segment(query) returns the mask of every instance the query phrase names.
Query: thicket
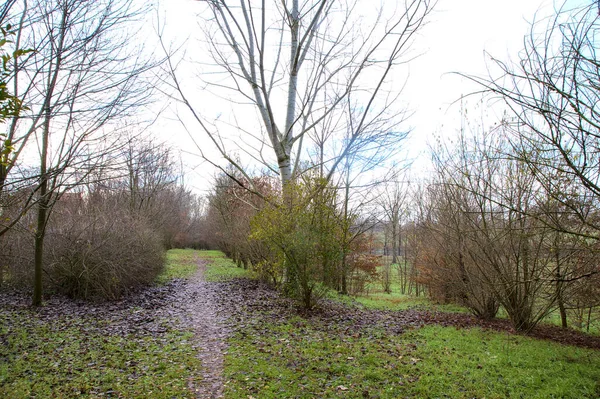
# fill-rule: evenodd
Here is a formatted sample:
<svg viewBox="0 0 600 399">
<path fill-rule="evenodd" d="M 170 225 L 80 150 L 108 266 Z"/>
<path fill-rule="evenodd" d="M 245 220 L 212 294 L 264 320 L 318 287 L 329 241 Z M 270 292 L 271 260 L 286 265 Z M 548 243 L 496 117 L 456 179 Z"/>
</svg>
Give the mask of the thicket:
<svg viewBox="0 0 600 399">
<path fill-rule="evenodd" d="M 600 78 L 597 49 L 600 18 L 597 4 L 588 3 L 573 7 L 559 6 L 552 17 L 533 21 L 517 63 L 494 60 L 488 77 L 467 76 L 495 101 L 503 103 L 508 111 L 493 128 L 478 127 L 465 141 L 465 132 L 453 150 L 443 150 L 437 162 L 438 176 L 433 183 L 443 199 L 460 218 L 462 231 L 461 240 L 448 227 L 434 202 L 429 223 L 430 229 L 451 237 L 457 256 L 448 263 L 459 274 L 453 281 L 468 282 L 472 275 L 481 276 L 479 285 L 499 302 L 510 317 L 516 329 L 529 330 L 546 314 L 556 310 L 560 315 L 562 327 L 567 327 L 569 312 L 578 323 L 587 312 L 589 326 L 592 312 L 600 303 L 597 288 L 600 269 L 598 265 L 600 176 L 599 125 L 600 115 L 598 106 Z M 477 273 L 461 273 L 469 264 L 475 265 Z M 470 127 L 465 111 L 463 129 Z M 458 297 L 473 294 L 468 290 Z"/>
<path fill-rule="evenodd" d="M 147 142 L 133 142 L 122 152 L 122 157 L 116 164 L 125 174 L 109 172 L 89 177 L 90 183 L 62 193 L 52 204 L 47 226 L 43 260 L 44 284 L 47 289 L 74 297 L 115 299 L 129 291 L 153 282 L 163 268 L 166 249 L 178 246 L 206 246 L 200 234 L 202 219 L 202 201 L 179 184 L 176 163 L 168 148 Z M 35 214 L 27 211 L 10 230 L 0 237 L 0 284 L 30 288 L 33 282 L 33 230 Z M 5 215 L 23 210 L 22 202 L 31 197 L 28 188 L 4 193 L 1 212 Z"/>
<path fill-rule="evenodd" d="M 436 177 L 428 187 L 427 204 L 428 210 L 422 214 L 421 222 L 425 228 L 418 265 L 420 282 L 427 286 L 429 295 L 436 300 L 454 302 L 466 306 L 476 315 L 485 318 L 494 318 L 501 305 L 517 330 L 528 331 L 553 311 L 558 310 L 563 326 L 567 328 L 567 311 L 578 313 L 580 321 L 583 308 L 588 310 L 588 316 L 600 300 L 594 287 L 598 272 L 597 240 L 588 235 L 589 229 L 549 195 L 524 161 L 507 155 L 513 150 L 500 128 L 491 133 L 479 131 L 468 137 L 462 136 L 454 146 L 438 148 L 436 154 Z M 562 225 L 570 224 L 570 231 L 557 229 L 553 222 L 560 218 Z M 583 204 L 579 207 L 589 207 L 588 214 L 595 213 L 593 204 Z"/>
<path fill-rule="evenodd" d="M 336 207 L 337 191 L 320 179 L 306 179 L 293 183 L 289 183 L 284 188 L 282 196 L 273 199 L 253 218 L 250 239 L 264 243 L 275 255 L 279 262 L 273 265 L 282 282 L 284 292 L 295 298 L 306 308 L 311 309 L 326 294 L 328 289 L 337 285 L 337 279 L 341 278 L 340 269 L 344 255 L 342 236 L 345 223 Z"/>
<path fill-rule="evenodd" d="M 129 290 L 151 283 L 162 270 L 164 262 L 164 247 L 160 234 L 144 219 L 136 216 L 123 207 L 118 194 L 103 195 L 101 202 L 98 193 L 94 193 L 92 201 L 77 194 L 65 196 L 56 207 L 48 223 L 47 243 L 44 256 L 44 270 L 46 277 L 46 286 L 51 290 L 74 297 L 115 299 Z M 18 232 L 14 231 L 7 235 L 2 258 L 4 263 L 8 265 L 7 275 L 10 283 L 29 286 L 33 278 L 31 266 L 34 256 L 30 248 L 30 234 L 25 231 Z"/>
</svg>

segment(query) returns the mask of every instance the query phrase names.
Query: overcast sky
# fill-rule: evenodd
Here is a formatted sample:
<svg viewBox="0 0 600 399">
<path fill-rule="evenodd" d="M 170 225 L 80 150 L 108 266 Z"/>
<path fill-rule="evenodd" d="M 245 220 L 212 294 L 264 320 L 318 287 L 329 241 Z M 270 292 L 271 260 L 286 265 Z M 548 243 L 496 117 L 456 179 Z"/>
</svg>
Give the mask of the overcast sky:
<svg viewBox="0 0 600 399">
<path fill-rule="evenodd" d="M 516 59 L 523 46 L 523 38 L 536 14 L 545 16 L 552 10 L 552 0 L 505 0 L 501 1 L 479 0 L 439 0 L 436 10 L 431 16 L 428 24 L 416 40 L 415 47 L 423 55 L 410 63 L 410 73 L 403 99 L 415 115 L 408 121 L 414 130 L 412 138 L 406 145 L 412 156 L 425 150 L 425 144 L 434 133 L 444 136 L 455 133 L 458 128 L 459 105 L 450 106 L 462 96 L 475 91 L 476 87 L 451 72 L 481 75 L 487 74 L 486 65 L 490 63 L 486 52 L 501 60 Z M 194 28 L 196 21 L 194 16 L 199 4 L 189 0 L 171 0 L 167 6 L 167 26 L 182 34 Z M 189 143 L 184 137 L 185 131 L 170 136 L 184 142 L 184 147 L 190 149 Z M 191 184 L 199 188 L 204 184 L 198 180 Z M 418 167 L 422 167 L 424 161 L 417 163 Z M 477 101 L 471 98 L 471 104 Z M 203 165 L 199 170 L 207 169 Z"/>
<path fill-rule="evenodd" d="M 411 122 L 414 128 L 412 140 L 408 145 L 424 151 L 426 141 L 431 140 L 433 133 L 446 137 L 455 133 L 459 127 L 459 109 L 461 96 L 466 96 L 478 89 L 475 85 L 453 73 L 457 72 L 474 75 L 486 75 L 490 60 L 490 55 L 502 60 L 517 59 L 519 51 L 523 48 L 523 37 L 528 33 L 531 22 L 536 15 L 540 18 L 552 10 L 552 2 L 541 0 L 506 0 L 500 1 L 478 0 L 440 0 L 437 9 L 416 45 L 424 50 L 424 54 L 412 63 L 406 96 L 415 114 Z M 465 100 L 468 107 L 473 107 L 479 97 L 470 97 Z M 501 114 L 502 108 L 489 110 L 491 119 L 495 113 Z"/>
</svg>

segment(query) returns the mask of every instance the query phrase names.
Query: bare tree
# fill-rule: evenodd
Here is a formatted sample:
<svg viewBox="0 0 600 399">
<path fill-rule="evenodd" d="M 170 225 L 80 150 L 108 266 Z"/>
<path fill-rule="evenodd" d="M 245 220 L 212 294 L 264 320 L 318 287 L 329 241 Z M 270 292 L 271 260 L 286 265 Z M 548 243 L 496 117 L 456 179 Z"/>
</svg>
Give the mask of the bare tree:
<svg viewBox="0 0 600 399">
<path fill-rule="evenodd" d="M 391 243 L 391 261 L 385 261 L 383 272 L 383 283 L 385 292 L 391 293 L 392 271 L 392 265 L 396 265 L 400 277 L 404 276 L 403 271 L 407 265 L 400 265 L 399 258 L 401 243 L 401 231 L 403 219 L 407 211 L 408 193 L 407 182 L 401 180 L 404 176 L 399 177 L 388 183 L 384 187 L 378 198 L 378 204 L 381 209 L 384 220 L 386 241 L 384 251 L 385 253 L 388 248 L 388 243 Z"/>
<path fill-rule="evenodd" d="M 408 210 L 408 182 L 397 179 L 385 187 L 379 198 L 379 203 L 389 228 L 391 230 L 392 258 L 391 262 L 396 265 L 399 261 L 399 252 L 401 245 L 401 229 L 404 218 Z"/>
<path fill-rule="evenodd" d="M 104 166 L 122 145 L 118 133 L 125 123 L 115 124 L 117 120 L 122 121 L 148 102 L 152 92 L 150 82 L 143 75 L 154 65 L 142 48 L 129 45 L 131 37 L 136 33 L 135 22 L 142 18 L 144 10 L 139 8 L 130 0 L 121 1 L 113 0 L 94 1 L 62 0 L 58 2 L 42 0 L 30 1 L 24 0 L 18 3 L 19 23 L 16 35 L 16 45 L 34 49 L 15 70 L 12 80 L 13 91 L 30 109 L 19 117 L 13 118 L 9 126 L 8 138 L 15 147 L 10 155 L 2 176 L 0 190 L 13 189 L 19 185 L 29 187 L 30 195 L 22 206 L 25 211 L 35 204 L 37 215 L 35 231 L 35 274 L 34 305 L 41 304 L 42 286 L 42 259 L 46 226 L 53 205 L 63 192 L 76 185 L 90 172 Z M 39 161 L 35 171 L 26 168 L 22 157 L 26 152 L 37 153 Z M 3 226 L 5 231 L 14 224 L 14 220 Z"/>
<path fill-rule="evenodd" d="M 600 16 L 597 2 L 590 1 L 587 5 L 569 9 L 566 2 L 551 18 L 533 21 L 518 63 L 507 63 L 493 59 L 500 72 L 500 76 L 480 77 L 468 77 L 483 86 L 484 91 L 499 96 L 512 112 L 505 120 L 506 125 L 511 128 L 512 156 L 524 162 L 547 193 L 559 203 L 564 212 L 569 212 L 588 227 L 581 229 L 572 224 L 561 224 L 561 218 L 547 220 L 554 228 L 588 236 L 597 239 L 600 225 L 594 211 L 589 213 L 589 204 L 593 202 L 597 206 L 600 195 L 600 114 L 600 73 L 598 55 L 598 42 L 600 38 Z"/>
<path fill-rule="evenodd" d="M 243 167 L 235 159 L 223 131 L 232 125 L 239 135 L 237 150 L 245 152 L 280 176 L 281 182 L 287 183 L 301 172 L 301 161 L 313 142 L 322 173 L 330 180 L 348 155 L 362 152 L 366 156 L 391 150 L 406 136 L 406 130 L 399 131 L 398 124 L 406 115 L 396 109 L 399 95 L 392 82 L 391 74 L 397 66 L 410 60 L 409 47 L 435 3 L 429 0 L 410 0 L 379 9 L 365 1 L 338 2 L 327 0 L 297 0 L 270 3 L 244 0 L 235 3 L 222 0 L 206 0 L 205 4 L 212 17 L 203 22 L 213 66 L 204 76 L 215 77 L 206 83 L 206 88 L 226 98 L 241 111 L 248 103 L 259 117 L 257 123 L 244 116 L 244 123 L 211 121 L 209 115 L 203 115 L 177 74 L 174 59 L 169 64 L 172 82 L 181 102 L 190 110 L 195 120 L 224 158 L 244 173 Z"/>
<path fill-rule="evenodd" d="M 468 306 L 477 314 L 484 315 L 482 304 L 496 302 L 502 304 L 517 330 L 529 330 L 557 306 L 565 328 L 567 307 L 576 296 L 574 290 L 585 286 L 589 277 L 597 273 L 597 242 L 580 232 L 586 229 L 575 216 L 569 212 L 540 184 L 527 163 L 515 156 L 508 156 L 513 148 L 506 138 L 505 126 L 501 125 L 487 133 L 478 130 L 470 136 L 462 135 L 455 146 L 437 149 L 436 168 L 439 176 L 430 190 L 432 206 L 427 219 L 430 236 L 437 245 L 429 248 L 426 282 L 430 287 L 451 293 L 452 298 Z M 548 219 L 560 221 L 569 230 L 556 230 Z M 581 308 L 593 306 L 592 294 L 587 305 L 577 305 Z"/>
</svg>

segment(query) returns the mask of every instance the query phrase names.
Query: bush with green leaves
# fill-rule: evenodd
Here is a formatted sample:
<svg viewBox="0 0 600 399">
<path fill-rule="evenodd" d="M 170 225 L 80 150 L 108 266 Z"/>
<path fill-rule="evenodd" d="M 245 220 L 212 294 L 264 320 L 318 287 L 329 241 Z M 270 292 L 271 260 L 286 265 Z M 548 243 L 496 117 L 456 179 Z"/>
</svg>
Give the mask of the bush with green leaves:
<svg viewBox="0 0 600 399">
<path fill-rule="evenodd" d="M 270 274 L 277 273 L 281 276 L 284 291 L 297 300 L 306 308 L 313 308 L 340 276 L 340 267 L 343 254 L 342 235 L 344 220 L 337 208 L 337 191 L 321 179 L 308 178 L 287 185 L 282 196 L 272 199 L 270 204 L 255 216 L 251 224 L 251 238 L 264 243 L 275 253 L 280 262 L 270 266 Z"/>
</svg>

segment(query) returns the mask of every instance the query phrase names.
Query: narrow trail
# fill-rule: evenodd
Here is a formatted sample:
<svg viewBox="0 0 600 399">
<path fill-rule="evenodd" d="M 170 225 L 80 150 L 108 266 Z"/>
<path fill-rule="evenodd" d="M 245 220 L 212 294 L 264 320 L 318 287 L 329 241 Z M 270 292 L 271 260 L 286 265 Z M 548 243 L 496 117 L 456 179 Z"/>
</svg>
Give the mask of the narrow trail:
<svg viewBox="0 0 600 399">
<path fill-rule="evenodd" d="M 198 348 L 198 356 L 202 363 L 202 380 L 198 383 L 189 382 L 190 387 L 195 393 L 197 399 L 215 399 L 223 397 L 223 361 L 226 348 L 226 339 L 228 332 L 217 312 L 216 294 L 212 286 L 206 282 L 204 275 L 208 261 L 197 258 L 198 270 L 185 286 L 184 290 L 178 294 L 186 298 L 181 302 L 186 304 L 186 324 L 194 329 Z"/>
</svg>

